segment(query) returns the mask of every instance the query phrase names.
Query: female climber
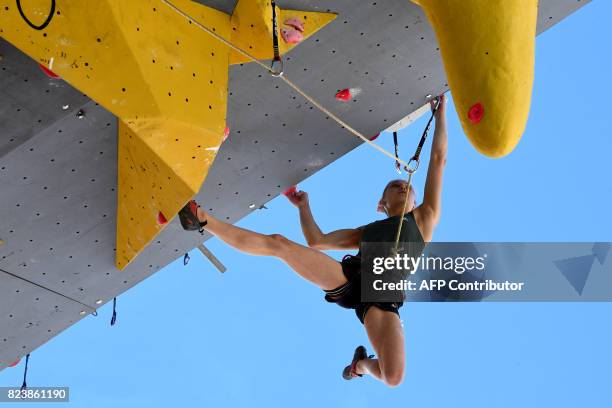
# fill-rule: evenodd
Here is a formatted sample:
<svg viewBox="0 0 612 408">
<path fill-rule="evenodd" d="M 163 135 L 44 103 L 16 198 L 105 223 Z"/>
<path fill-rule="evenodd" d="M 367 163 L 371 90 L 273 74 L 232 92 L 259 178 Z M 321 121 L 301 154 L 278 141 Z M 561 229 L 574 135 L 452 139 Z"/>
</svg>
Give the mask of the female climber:
<svg viewBox="0 0 612 408">
<path fill-rule="evenodd" d="M 266 235 L 244 229 L 224 222 L 207 213 L 192 200 L 179 214 L 184 228 L 190 230 L 203 228 L 234 248 L 253 255 L 275 256 L 285 262 L 300 276 L 321 288 L 325 293 L 325 299 L 346 308 L 354 309 L 365 329 L 378 358 L 368 355 L 365 347 L 360 346 L 355 350 L 352 362 L 343 371 L 343 377 L 348 380 L 368 374 L 390 386 L 398 386 L 403 380 L 405 363 L 404 336 L 398 310 L 403 303 L 362 302 L 360 294 L 360 265 L 358 256 L 346 255 L 341 263 L 320 251 L 338 249 L 357 249 L 365 236 L 394 241 L 399 218 L 408 193 L 408 200 L 402 228 L 402 242 L 430 242 L 441 213 L 441 193 L 443 170 L 446 161 L 447 147 L 447 138 L 445 114 L 446 100 L 441 95 L 438 109 L 435 113 L 435 128 L 429 165 L 422 203 L 417 207 L 415 192 L 402 180 L 393 180 L 386 185 L 378 204 L 378 210 L 385 213 L 388 218 L 355 229 L 343 229 L 327 233 L 322 232 L 313 218 L 306 192 L 301 191 L 288 195 L 290 202 L 298 208 L 302 230 L 308 245 L 303 246 L 277 234 Z"/>
</svg>

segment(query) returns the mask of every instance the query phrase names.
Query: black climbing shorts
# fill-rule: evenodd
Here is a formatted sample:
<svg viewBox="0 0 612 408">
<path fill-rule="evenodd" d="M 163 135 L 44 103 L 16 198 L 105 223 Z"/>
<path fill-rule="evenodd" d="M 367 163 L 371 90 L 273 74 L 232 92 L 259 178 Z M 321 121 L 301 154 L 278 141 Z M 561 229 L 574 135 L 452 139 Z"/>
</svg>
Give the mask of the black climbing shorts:
<svg viewBox="0 0 612 408">
<path fill-rule="evenodd" d="M 363 325 L 365 316 L 371 306 L 375 306 L 385 311 L 393 312 L 399 316 L 399 309 L 404 304 L 401 302 L 361 302 L 361 282 L 360 278 L 361 266 L 361 261 L 360 257 L 351 255 L 345 255 L 341 263 L 343 273 L 347 279 L 346 283 L 332 290 L 325 290 L 325 300 L 331 303 L 335 303 L 344 308 L 355 310 L 357 317 Z"/>
</svg>

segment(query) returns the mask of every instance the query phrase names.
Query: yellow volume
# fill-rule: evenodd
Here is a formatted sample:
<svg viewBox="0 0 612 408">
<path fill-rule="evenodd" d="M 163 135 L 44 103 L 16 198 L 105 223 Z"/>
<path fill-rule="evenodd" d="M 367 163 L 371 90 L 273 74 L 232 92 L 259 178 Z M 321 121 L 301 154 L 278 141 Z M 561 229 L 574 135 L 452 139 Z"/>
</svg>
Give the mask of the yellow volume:
<svg viewBox="0 0 612 408">
<path fill-rule="evenodd" d="M 511 152 L 519 141 L 524 131 L 529 114 L 534 76 L 536 27 L 538 2 L 534 0 L 412 0 L 422 7 L 436 33 L 455 106 L 465 132 L 471 142 L 478 151 L 490 157 L 501 157 Z"/>
</svg>

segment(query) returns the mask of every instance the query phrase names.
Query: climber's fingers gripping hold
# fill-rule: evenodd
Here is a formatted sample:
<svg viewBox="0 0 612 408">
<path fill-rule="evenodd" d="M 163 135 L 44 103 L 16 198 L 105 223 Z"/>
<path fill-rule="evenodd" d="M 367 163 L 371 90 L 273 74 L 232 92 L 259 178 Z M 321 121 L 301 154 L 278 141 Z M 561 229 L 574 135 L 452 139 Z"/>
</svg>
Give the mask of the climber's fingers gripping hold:
<svg viewBox="0 0 612 408">
<path fill-rule="evenodd" d="M 307 206 L 309 204 L 308 195 L 309 194 L 304 191 L 297 191 L 295 192 L 287 195 L 287 197 L 292 204 L 297 207 Z"/>
<path fill-rule="evenodd" d="M 436 119 L 437 119 L 444 116 L 445 114 L 446 104 L 447 100 L 445 95 L 443 94 L 435 98 L 430 101 L 430 106 L 432 110 L 432 112 L 436 105 L 436 101 L 439 100 L 439 103 L 438 108 L 435 115 Z"/>
</svg>

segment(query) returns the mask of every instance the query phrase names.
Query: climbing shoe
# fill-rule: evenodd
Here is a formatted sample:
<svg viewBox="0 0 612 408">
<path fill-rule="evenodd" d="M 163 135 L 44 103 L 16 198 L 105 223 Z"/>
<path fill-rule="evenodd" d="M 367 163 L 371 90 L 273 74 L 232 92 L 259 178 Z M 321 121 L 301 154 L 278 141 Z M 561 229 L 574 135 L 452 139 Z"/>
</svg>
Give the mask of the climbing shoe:
<svg viewBox="0 0 612 408">
<path fill-rule="evenodd" d="M 356 366 L 358 361 L 365 359 L 375 357 L 373 356 L 368 356 L 366 348 L 363 346 L 358 346 L 355 350 L 354 354 L 353 359 L 350 365 L 346 366 L 343 371 L 342 375 L 345 380 L 350 380 L 356 377 L 361 377 L 364 375 L 356 373 Z"/>
<path fill-rule="evenodd" d="M 189 231 L 193 231 L 198 230 L 202 235 L 204 231 L 203 227 L 207 224 L 208 221 L 200 222 L 197 215 L 197 210 L 199 206 L 194 200 L 190 200 L 179 212 L 179 219 L 182 226 L 185 230 Z"/>
</svg>

